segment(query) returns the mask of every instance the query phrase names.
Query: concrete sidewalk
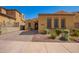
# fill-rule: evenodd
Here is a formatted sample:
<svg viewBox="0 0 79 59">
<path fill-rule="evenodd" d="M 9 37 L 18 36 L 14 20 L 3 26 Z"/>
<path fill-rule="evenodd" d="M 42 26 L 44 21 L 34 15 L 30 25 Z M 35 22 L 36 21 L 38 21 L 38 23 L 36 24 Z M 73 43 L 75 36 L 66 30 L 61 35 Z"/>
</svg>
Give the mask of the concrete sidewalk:
<svg viewBox="0 0 79 59">
<path fill-rule="evenodd" d="M 0 52 L 4 53 L 2 52 L 13 53 L 78 53 L 79 51 L 79 44 L 77 43 L 56 43 L 48 42 L 50 43 L 46 42 L 30 42 L 16 41 L 8 41 L 0 40 Z"/>
</svg>

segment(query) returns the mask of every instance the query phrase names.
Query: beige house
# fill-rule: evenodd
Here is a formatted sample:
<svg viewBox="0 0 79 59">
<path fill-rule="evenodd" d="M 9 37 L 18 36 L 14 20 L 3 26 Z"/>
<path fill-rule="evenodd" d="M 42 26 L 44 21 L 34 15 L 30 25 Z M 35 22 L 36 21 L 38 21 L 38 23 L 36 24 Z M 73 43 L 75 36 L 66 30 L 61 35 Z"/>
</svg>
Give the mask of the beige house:
<svg viewBox="0 0 79 59">
<path fill-rule="evenodd" d="M 63 29 L 68 29 L 79 28 L 79 12 L 76 12 L 72 13 L 74 12 L 69 13 L 71 12 L 60 11 L 55 13 L 49 14 L 39 14 L 37 20 L 36 21 L 38 22 L 35 22 L 39 25 L 35 25 L 39 28 L 36 29 L 40 32 L 44 31 L 46 29 L 56 29 L 54 28 L 60 29 L 65 28 Z M 33 27 L 33 23 L 34 23 L 33 20 L 29 20 L 30 22 L 28 23 L 31 23 L 32 25 L 32 27 L 36 28 L 35 27 L 34 25 Z M 28 21 L 25 22 L 27 23 Z M 29 26 L 28 25 L 28 27 L 29 27 Z"/>
<path fill-rule="evenodd" d="M 4 8 L 0 8 L 0 26 L 8 26 L 6 27 L 10 26 L 14 26 L 15 21 L 16 19 L 11 16 L 7 15 L 6 10 Z"/>
<path fill-rule="evenodd" d="M 15 9 L 7 9 L 0 7 L 0 27 L 4 27 L 2 26 L 9 27 L 19 27 L 18 30 L 20 28 L 22 29 L 25 28 L 21 26 L 25 26 L 25 22 L 24 24 L 25 20 L 24 19 L 24 15 L 17 10 Z"/>
<path fill-rule="evenodd" d="M 26 25 L 26 29 L 28 29 L 37 30 L 38 28 L 38 19 L 35 19 L 35 18 L 31 20 L 27 20 L 25 21 Z"/>
</svg>

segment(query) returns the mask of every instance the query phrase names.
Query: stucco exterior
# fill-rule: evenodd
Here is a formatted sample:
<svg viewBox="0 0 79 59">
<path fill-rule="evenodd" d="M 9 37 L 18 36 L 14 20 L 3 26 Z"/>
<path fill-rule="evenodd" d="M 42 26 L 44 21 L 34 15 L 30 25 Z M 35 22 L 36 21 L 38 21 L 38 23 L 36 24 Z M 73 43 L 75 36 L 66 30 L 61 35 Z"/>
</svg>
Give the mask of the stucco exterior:
<svg viewBox="0 0 79 59">
<path fill-rule="evenodd" d="M 7 9 L 0 7 L 0 24 L 3 24 L 5 22 L 6 25 L 8 26 L 15 26 L 19 27 L 19 26 L 24 24 L 24 15 L 15 9 Z M 9 25 L 6 24 L 9 22 Z M 10 25 L 10 24 L 11 24 L 12 25 Z"/>
<path fill-rule="evenodd" d="M 0 26 L 5 27 L 3 26 L 7 27 L 14 26 L 15 20 L 16 19 L 11 17 L 1 14 L 0 15 Z"/>
<path fill-rule="evenodd" d="M 47 29 L 47 18 L 50 18 L 51 22 L 51 29 L 54 29 L 54 19 L 57 18 L 58 20 L 58 29 L 62 29 L 61 24 L 62 19 L 65 19 L 65 23 L 66 29 L 68 29 L 79 28 L 78 24 L 79 26 L 79 13 L 78 12 L 74 13 L 68 13 L 63 11 L 59 11 L 59 12 L 52 14 L 39 14 L 38 21 L 38 25 L 39 23 L 38 28 L 39 33 L 40 32 L 44 30 L 46 27 Z M 77 26 L 75 25 L 77 22 Z"/>
<path fill-rule="evenodd" d="M 32 28 L 30 29 L 35 29 L 35 23 L 38 23 L 38 19 L 36 17 L 35 19 L 27 20 L 26 20 L 25 24 L 26 22 L 26 29 Z"/>
<path fill-rule="evenodd" d="M 0 29 L 1 27 L 0 31 L 2 28 L 8 28 L 6 29 L 11 28 L 17 28 L 19 31 L 22 27 L 22 29 L 24 28 L 21 26 L 25 26 L 25 24 L 24 15 L 17 10 L 15 9 L 7 9 L 0 7 Z"/>
<path fill-rule="evenodd" d="M 24 15 L 18 11 L 14 9 L 10 10 L 7 10 L 7 14 L 15 18 L 16 20 L 17 25 L 18 24 L 17 26 L 19 26 L 23 24 L 24 22 Z"/>
<path fill-rule="evenodd" d="M 58 11 L 58 12 L 50 14 L 39 14 L 37 19 L 35 19 L 37 21 L 38 25 L 38 30 L 37 28 L 38 32 L 41 32 L 45 30 L 46 29 L 55 29 L 55 26 L 59 25 L 58 26 L 57 28 L 60 29 L 64 28 L 67 29 L 79 28 L 79 12 L 70 12 L 72 13 L 63 11 Z M 35 27 L 34 24 L 36 22 L 32 21 L 35 20 L 34 19 L 26 21 L 26 23 L 27 29 L 29 27 L 28 24 L 29 23 L 31 23 L 31 27 L 34 28 Z M 49 26 L 47 25 L 50 25 L 50 28 L 48 28 Z M 54 23 L 57 22 L 59 24 Z M 49 20 L 49 21 L 46 20 L 50 19 Z M 57 19 L 57 21 L 54 20 Z M 46 23 L 49 22 L 50 21 L 50 23 Z M 63 22 L 63 20 L 64 20 L 64 21 Z"/>
</svg>

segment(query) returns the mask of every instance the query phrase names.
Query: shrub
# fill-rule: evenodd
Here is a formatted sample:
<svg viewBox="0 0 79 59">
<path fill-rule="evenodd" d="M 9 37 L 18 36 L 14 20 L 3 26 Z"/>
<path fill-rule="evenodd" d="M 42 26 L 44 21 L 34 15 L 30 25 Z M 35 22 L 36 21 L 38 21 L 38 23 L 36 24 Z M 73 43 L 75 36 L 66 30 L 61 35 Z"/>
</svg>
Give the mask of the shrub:
<svg viewBox="0 0 79 59">
<path fill-rule="evenodd" d="M 74 36 L 79 37 L 79 30 L 75 30 L 77 29 L 71 31 L 71 36 Z"/>
<path fill-rule="evenodd" d="M 51 38 L 54 39 L 56 38 L 56 35 L 55 34 L 51 34 Z"/>
<path fill-rule="evenodd" d="M 76 30 L 75 32 L 78 37 L 79 35 L 79 30 Z"/>
<path fill-rule="evenodd" d="M 75 32 L 75 29 L 72 29 L 71 32 Z"/>
<path fill-rule="evenodd" d="M 47 31 L 44 30 L 40 33 L 43 34 L 47 34 Z"/>
<path fill-rule="evenodd" d="M 63 41 L 67 41 L 68 39 L 62 36 L 63 37 L 58 38 Z"/>
<path fill-rule="evenodd" d="M 57 29 L 55 30 L 57 35 L 60 35 L 61 32 L 62 31 Z"/>
<path fill-rule="evenodd" d="M 55 39 L 57 35 L 56 32 L 51 32 L 50 34 L 50 38 Z"/>
<path fill-rule="evenodd" d="M 65 34 L 68 34 L 68 31 L 64 31 Z"/>
<path fill-rule="evenodd" d="M 75 38 L 74 37 L 70 37 L 69 40 L 71 41 L 75 41 Z"/>
<path fill-rule="evenodd" d="M 46 33 L 49 34 L 50 34 L 50 30 L 49 29 L 45 29 Z"/>
<path fill-rule="evenodd" d="M 63 41 L 68 41 L 68 36 L 69 38 L 68 33 L 69 32 L 64 32 L 66 33 L 62 33 L 62 35 L 59 39 Z"/>
</svg>

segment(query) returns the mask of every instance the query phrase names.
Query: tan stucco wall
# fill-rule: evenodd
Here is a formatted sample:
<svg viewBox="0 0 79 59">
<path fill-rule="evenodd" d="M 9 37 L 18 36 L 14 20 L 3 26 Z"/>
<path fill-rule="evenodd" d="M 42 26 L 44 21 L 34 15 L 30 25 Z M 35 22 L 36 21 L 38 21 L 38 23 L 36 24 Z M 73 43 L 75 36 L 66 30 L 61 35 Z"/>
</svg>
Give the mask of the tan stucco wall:
<svg viewBox="0 0 79 59">
<path fill-rule="evenodd" d="M 47 18 L 51 18 L 51 28 L 54 28 L 54 19 L 57 18 L 59 19 L 59 28 L 61 28 L 61 19 L 63 19 L 64 18 L 66 20 L 66 28 L 71 29 L 74 28 L 74 24 L 75 22 L 79 22 L 79 20 L 77 20 L 77 19 L 79 19 L 79 17 L 77 19 L 75 17 L 74 15 L 66 15 L 64 16 L 64 15 L 58 15 L 56 16 L 56 15 L 41 15 L 38 17 L 38 23 L 39 25 L 38 25 L 38 31 L 40 32 L 40 31 L 43 31 L 45 28 L 47 28 L 47 20 L 46 20 Z M 76 20 L 75 20 L 76 19 Z"/>
<path fill-rule="evenodd" d="M 24 25 L 25 27 L 25 22 L 24 24 L 25 20 L 24 17 L 18 10 L 12 9 L 8 10 L 10 9 L 0 8 L 0 24 L 1 26 L 0 27 L 4 26 L 4 22 L 5 24 L 5 26 L 9 27 L 7 26 L 12 27 L 13 27 L 13 26 L 18 28 L 19 30 L 21 26 L 19 25 Z"/>
<path fill-rule="evenodd" d="M 44 16 L 39 16 L 38 19 L 38 30 L 39 32 L 44 30 L 47 26 L 46 25 L 46 18 L 48 17 Z"/>
<path fill-rule="evenodd" d="M 0 8 L 0 12 L 4 14 L 6 14 L 6 10 L 4 8 Z"/>
<path fill-rule="evenodd" d="M 9 10 L 8 9 L 7 14 L 13 16 L 15 19 L 16 17 L 16 22 L 19 22 L 19 26 L 20 25 L 24 23 L 24 19 L 23 15 L 18 12 L 15 10 Z"/>
<path fill-rule="evenodd" d="M 5 22 L 5 26 L 14 26 L 15 19 L 9 18 L 2 15 L 0 15 L 0 22 L 2 25 L 3 27 Z"/>
</svg>

